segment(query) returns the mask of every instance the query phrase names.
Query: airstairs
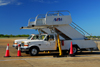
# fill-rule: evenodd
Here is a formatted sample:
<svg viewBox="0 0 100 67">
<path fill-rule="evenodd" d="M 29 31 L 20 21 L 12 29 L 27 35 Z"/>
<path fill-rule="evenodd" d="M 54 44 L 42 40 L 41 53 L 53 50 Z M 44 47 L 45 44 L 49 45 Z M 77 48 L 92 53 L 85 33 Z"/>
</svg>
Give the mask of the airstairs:
<svg viewBox="0 0 100 67">
<path fill-rule="evenodd" d="M 60 37 L 61 36 L 66 40 L 83 40 L 87 38 L 85 36 L 86 34 L 91 35 L 88 33 L 80 27 L 78 25 L 72 21 L 71 15 L 69 11 L 67 10 L 63 10 L 65 11 L 50 11 L 45 14 L 40 14 L 38 15 L 34 18 L 30 18 L 28 22 L 28 26 L 26 27 L 21 27 L 21 29 L 38 29 L 38 30 L 43 32 L 46 33 L 52 33 L 51 30 L 52 30 L 57 33 L 60 33 Z M 65 15 L 66 12 L 67 15 Z"/>
</svg>

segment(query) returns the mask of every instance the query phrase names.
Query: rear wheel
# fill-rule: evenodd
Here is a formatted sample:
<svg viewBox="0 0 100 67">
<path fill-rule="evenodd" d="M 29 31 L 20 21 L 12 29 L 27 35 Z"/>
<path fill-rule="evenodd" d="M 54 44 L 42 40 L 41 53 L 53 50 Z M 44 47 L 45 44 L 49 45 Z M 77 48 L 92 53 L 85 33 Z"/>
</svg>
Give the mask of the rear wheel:
<svg viewBox="0 0 100 67">
<path fill-rule="evenodd" d="M 77 47 L 73 47 L 73 53 L 76 54 L 77 52 Z"/>
<path fill-rule="evenodd" d="M 38 55 L 38 51 L 39 53 L 38 49 L 33 47 L 34 48 L 31 48 L 29 53 L 30 53 L 31 56 L 35 56 Z"/>
</svg>

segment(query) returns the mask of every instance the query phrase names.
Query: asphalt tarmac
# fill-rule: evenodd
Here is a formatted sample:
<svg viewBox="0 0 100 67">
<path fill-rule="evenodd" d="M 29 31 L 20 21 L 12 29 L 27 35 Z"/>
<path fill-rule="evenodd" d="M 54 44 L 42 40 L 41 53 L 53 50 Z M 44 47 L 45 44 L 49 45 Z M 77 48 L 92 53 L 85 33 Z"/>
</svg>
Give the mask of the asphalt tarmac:
<svg viewBox="0 0 100 67">
<path fill-rule="evenodd" d="M 66 55 L 67 57 L 53 57 L 53 55 L 57 55 L 59 54 L 58 52 L 54 52 L 48 53 L 40 52 L 38 56 L 30 56 L 29 54 L 21 53 L 22 57 L 16 57 L 17 55 L 17 51 L 16 49 L 12 47 L 13 41 L 15 39 L 11 39 L 7 38 L 9 39 L 0 39 L 0 67 L 100 67 L 100 51 L 95 51 L 91 52 L 89 51 L 77 52 L 79 53 L 74 56 L 76 57 L 68 57 L 68 52 Z M 9 45 L 10 56 L 12 57 L 4 57 L 5 55 L 6 49 L 8 42 L 10 46 Z M 98 40 L 97 44 L 98 42 L 98 47 L 100 50 L 100 43 Z"/>
</svg>

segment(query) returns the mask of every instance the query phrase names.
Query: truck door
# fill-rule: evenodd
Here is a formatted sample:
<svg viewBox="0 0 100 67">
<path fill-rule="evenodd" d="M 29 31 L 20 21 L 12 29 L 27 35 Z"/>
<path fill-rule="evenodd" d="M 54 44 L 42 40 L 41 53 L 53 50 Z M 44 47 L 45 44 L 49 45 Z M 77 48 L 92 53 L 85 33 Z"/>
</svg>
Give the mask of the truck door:
<svg viewBox="0 0 100 67">
<path fill-rule="evenodd" d="M 47 47 L 46 48 L 46 49 L 51 50 L 56 50 L 55 37 L 54 35 L 48 35 L 45 40 L 45 43 Z"/>
</svg>

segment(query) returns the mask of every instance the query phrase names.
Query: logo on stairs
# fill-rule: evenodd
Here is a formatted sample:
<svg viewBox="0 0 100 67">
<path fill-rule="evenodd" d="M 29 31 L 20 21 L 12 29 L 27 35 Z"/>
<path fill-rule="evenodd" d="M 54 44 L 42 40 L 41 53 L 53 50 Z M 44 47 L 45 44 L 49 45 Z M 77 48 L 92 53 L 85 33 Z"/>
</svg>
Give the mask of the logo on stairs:
<svg viewBox="0 0 100 67">
<path fill-rule="evenodd" d="M 62 21 L 62 18 L 54 18 L 54 21 Z"/>
</svg>

